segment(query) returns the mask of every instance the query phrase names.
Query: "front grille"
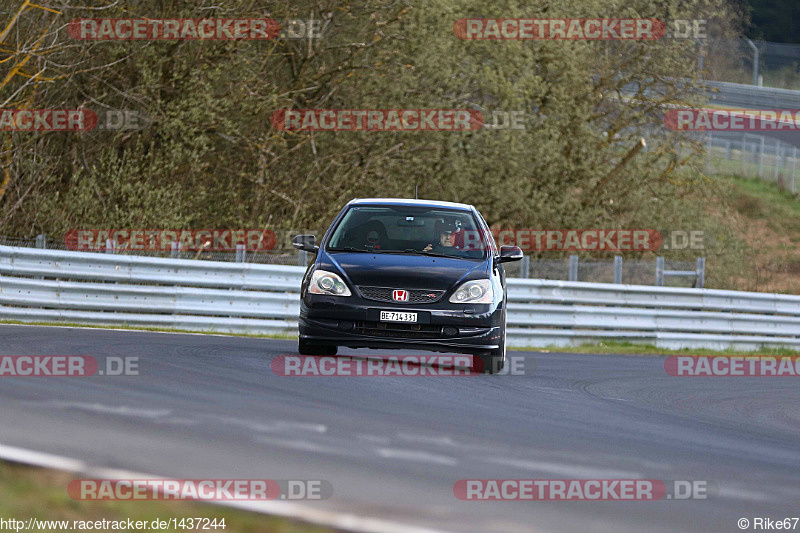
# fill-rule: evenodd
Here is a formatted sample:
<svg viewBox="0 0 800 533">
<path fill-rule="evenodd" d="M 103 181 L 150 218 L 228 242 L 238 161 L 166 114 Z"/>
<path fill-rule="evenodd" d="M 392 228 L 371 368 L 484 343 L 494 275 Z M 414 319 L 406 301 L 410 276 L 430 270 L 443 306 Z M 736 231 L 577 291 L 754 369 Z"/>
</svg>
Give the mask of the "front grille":
<svg viewBox="0 0 800 533">
<path fill-rule="evenodd" d="M 365 286 L 359 286 L 358 288 L 363 298 L 377 301 L 397 303 L 411 303 L 422 304 L 433 303 L 441 299 L 445 291 L 437 290 L 408 290 L 410 299 L 406 302 L 398 302 L 394 300 L 392 296 L 393 292 L 396 288 L 373 287 Z"/>
<path fill-rule="evenodd" d="M 430 339 L 442 337 L 442 330 L 441 326 L 426 324 L 419 324 L 376 322 L 356 322 L 354 332 L 361 334 L 373 336 L 396 338 L 421 339 Z"/>
</svg>

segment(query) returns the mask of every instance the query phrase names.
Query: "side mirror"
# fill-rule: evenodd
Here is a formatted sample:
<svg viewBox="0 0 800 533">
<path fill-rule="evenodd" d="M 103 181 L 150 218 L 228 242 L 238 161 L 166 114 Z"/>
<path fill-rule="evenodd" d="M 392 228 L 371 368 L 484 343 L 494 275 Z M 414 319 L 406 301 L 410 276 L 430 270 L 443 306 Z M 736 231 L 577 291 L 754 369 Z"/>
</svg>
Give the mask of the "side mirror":
<svg viewBox="0 0 800 533">
<path fill-rule="evenodd" d="M 315 245 L 315 235 L 298 235 L 294 237 L 292 242 L 292 246 L 297 249 L 315 253 L 318 251 L 318 246 Z"/>
<path fill-rule="evenodd" d="M 515 246 L 500 246 L 500 255 L 498 261 L 500 263 L 510 262 L 515 261 L 520 261 L 523 257 L 523 252 L 519 247 Z"/>
</svg>

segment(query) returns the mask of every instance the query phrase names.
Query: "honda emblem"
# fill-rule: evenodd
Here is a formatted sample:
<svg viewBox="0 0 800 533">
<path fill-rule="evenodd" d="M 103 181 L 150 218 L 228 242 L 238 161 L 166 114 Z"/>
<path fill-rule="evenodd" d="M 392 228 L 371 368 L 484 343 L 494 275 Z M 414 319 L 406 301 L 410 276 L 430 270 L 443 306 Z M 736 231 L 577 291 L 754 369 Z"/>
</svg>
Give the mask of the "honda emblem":
<svg viewBox="0 0 800 533">
<path fill-rule="evenodd" d="M 409 295 L 408 291 L 404 290 L 393 290 L 393 300 L 398 301 L 402 301 L 404 302 L 409 300 Z"/>
</svg>

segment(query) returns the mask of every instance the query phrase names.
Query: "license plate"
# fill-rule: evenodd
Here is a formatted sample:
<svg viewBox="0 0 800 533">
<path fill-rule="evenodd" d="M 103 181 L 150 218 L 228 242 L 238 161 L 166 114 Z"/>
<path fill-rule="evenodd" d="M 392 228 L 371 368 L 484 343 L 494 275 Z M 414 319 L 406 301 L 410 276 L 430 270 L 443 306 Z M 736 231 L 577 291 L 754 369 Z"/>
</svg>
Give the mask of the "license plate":
<svg viewBox="0 0 800 533">
<path fill-rule="evenodd" d="M 404 312 L 384 311 L 380 311 L 380 321 L 403 322 L 417 322 L 417 313 Z"/>
</svg>

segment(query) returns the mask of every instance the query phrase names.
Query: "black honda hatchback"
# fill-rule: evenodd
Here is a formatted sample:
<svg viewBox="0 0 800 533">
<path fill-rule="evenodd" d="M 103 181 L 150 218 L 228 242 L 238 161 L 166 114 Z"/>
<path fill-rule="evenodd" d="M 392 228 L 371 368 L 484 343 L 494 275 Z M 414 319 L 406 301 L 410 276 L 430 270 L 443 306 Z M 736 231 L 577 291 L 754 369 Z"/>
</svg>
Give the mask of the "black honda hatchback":
<svg viewBox="0 0 800 533">
<path fill-rule="evenodd" d="M 299 353 L 305 355 L 335 355 L 338 347 L 388 349 L 413 349 L 471 354 L 479 357 L 484 372 L 496 373 L 505 365 L 507 299 L 503 263 L 520 260 L 523 255 L 518 247 L 504 246 L 498 249 L 482 215 L 471 205 L 436 201 L 397 199 L 357 199 L 348 203 L 337 216 L 318 246 L 314 235 L 297 235 L 292 243 L 294 247 L 317 254 L 302 281 L 299 326 Z"/>
</svg>

